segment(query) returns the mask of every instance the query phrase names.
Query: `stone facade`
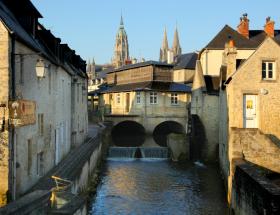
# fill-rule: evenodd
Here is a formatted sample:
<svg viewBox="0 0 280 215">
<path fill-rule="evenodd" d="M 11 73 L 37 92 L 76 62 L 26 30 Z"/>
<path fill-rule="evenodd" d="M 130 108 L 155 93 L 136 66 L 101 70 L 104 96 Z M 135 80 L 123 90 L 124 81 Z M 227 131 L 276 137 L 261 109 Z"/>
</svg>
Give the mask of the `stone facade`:
<svg viewBox="0 0 280 215">
<path fill-rule="evenodd" d="M 0 23 L 0 46 L 1 50 L 0 61 L 0 122 L 0 176 L 1 180 L 0 185 L 1 205 L 7 203 L 7 195 L 10 201 L 18 198 L 36 183 L 46 173 L 57 164 L 68 154 L 72 147 L 81 144 L 87 136 L 87 78 L 85 68 L 85 62 L 70 49 L 67 44 L 60 44 L 59 39 L 55 37 L 41 25 L 37 23 L 37 17 L 32 17 L 37 28 L 32 31 L 21 23 L 17 18 L 17 12 L 13 13 L 14 3 L 1 3 L 1 13 L 10 13 Z M 22 114 L 17 120 L 13 104 L 19 104 L 25 101 L 26 103 L 18 108 Z M 24 114 L 31 102 L 35 107 L 27 117 Z M 44 64 L 40 67 L 44 72 L 43 76 L 39 76 L 38 69 L 39 62 Z M 21 124 L 17 124 L 25 117 L 35 119 Z M 37 13 L 35 7 L 32 8 L 30 13 Z M 36 34 L 37 40 L 33 38 L 32 33 Z M 26 0 L 24 4 L 33 4 Z M 12 17 L 12 20 L 4 20 L 8 17 Z M 9 116 L 9 112 L 14 114 Z"/>
<path fill-rule="evenodd" d="M 280 110 L 279 97 L 279 55 L 280 47 L 272 38 L 268 37 L 256 51 L 252 54 L 248 60 L 243 63 L 237 71 L 235 71 L 236 53 L 234 47 L 225 49 L 227 54 L 227 69 L 226 88 L 220 92 L 220 127 L 219 125 L 220 162 L 228 187 L 228 199 L 230 202 L 232 177 L 234 176 L 234 167 L 232 163 L 233 159 L 238 158 L 242 158 L 256 164 L 278 172 L 280 171 L 279 166 L 280 157 L 279 152 L 279 140 L 280 136 L 279 127 L 279 114 Z M 257 127 L 254 129 L 244 128 L 244 95 L 252 94 L 257 96 Z M 275 80 L 264 80 L 262 77 L 262 62 L 269 60 L 275 62 Z"/>
<path fill-rule="evenodd" d="M 7 129 L 9 114 L 8 108 L 9 90 L 10 83 L 9 72 L 9 62 L 10 58 L 9 53 L 10 49 L 9 42 L 9 36 L 8 31 L 5 27 L 1 21 L 0 24 L 0 33 L 1 37 L 0 44 L 0 49 L 2 54 L 0 58 L 0 103 L 1 104 L 0 109 L 1 122 L 0 125 L 0 173 L 1 177 L 0 186 L 0 206 L 3 205 L 7 202 L 6 193 L 8 189 L 8 165 L 9 165 L 8 161 L 9 157 L 8 144 L 8 133 Z"/>
<path fill-rule="evenodd" d="M 193 82 L 192 90 L 191 115 L 197 115 L 202 124 L 204 132 L 205 137 L 200 140 L 204 142 L 199 144 L 201 145 L 200 159 L 208 162 L 212 162 L 217 160 L 218 154 L 218 128 L 219 110 L 218 106 L 219 102 L 219 97 L 216 93 L 211 94 L 207 88 L 204 77 L 200 60 L 198 60 L 196 65 L 196 69 Z M 193 131 L 197 130 L 199 128 L 193 128 Z M 191 144 L 198 144 L 195 142 L 191 142 Z"/>
</svg>

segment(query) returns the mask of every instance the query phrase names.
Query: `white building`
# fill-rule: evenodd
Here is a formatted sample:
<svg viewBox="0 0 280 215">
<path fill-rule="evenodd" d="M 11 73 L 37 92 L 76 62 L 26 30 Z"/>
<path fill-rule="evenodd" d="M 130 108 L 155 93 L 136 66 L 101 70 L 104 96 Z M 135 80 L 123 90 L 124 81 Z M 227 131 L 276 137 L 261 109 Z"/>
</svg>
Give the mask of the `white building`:
<svg viewBox="0 0 280 215">
<path fill-rule="evenodd" d="M 0 1 L 0 47 L 1 51 L 0 58 L 0 146 L 0 205 L 6 204 L 8 195 L 10 200 L 14 200 L 31 188 L 41 177 L 64 158 L 71 148 L 83 142 L 87 135 L 87 85 L 86 64 L 67 44 L 61 44 L 60 39 L 55 37 L 50 31 L 45 29 L 37 20 L 42 17 L 29 0 L 20 1 L 10 0 L 8 1 Z M 19 12 L 18 8 L 22 8 Z"/>
</svg>

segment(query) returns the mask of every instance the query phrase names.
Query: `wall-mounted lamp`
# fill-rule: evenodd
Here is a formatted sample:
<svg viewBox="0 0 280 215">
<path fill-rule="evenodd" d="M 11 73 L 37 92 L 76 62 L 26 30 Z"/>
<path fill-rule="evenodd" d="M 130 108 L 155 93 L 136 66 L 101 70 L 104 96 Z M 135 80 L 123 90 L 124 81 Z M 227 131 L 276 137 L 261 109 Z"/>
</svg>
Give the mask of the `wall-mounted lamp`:
<svg viewBox="0 0 280 215">
<path fill-rule="evenodd" d="M 45 60 L 39 59 L 38 58 L 36 65 L 36 69 L 35 67 L 36 71 L 36 74 L 39 79 L 41 79 L 45 77 L 46 67 L 44 61 Z"/>
<path fill-rule="evenodd" d="M 268 94 L 268 90 L 266 89 L 262 88 L 261 87 L 260 92 L 262 95 L 267 95 Z"/>
</svg>

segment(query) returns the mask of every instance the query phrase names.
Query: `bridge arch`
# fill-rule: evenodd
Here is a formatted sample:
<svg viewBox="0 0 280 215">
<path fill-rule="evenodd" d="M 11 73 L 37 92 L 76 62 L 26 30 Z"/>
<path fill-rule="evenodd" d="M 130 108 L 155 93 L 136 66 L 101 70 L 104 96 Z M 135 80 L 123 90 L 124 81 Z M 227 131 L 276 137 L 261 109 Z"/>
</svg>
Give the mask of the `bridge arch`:
<svg viewBox="0 0 280 215">
<path fill-rule="evenodd" d="M 125 147 L 135 147 L 140 146 L 144 143 L 146 134 L 145 128 L 139 123 L 135 121 L 129 120 L 124 121 L 120 122 L 113 127 L 111 132 L 112 138 L 113 141 L 116 146 Z"/>
<path fill-rule="evenodd" d="M 181 124 L 175 121 L 164 121 L 156 126 L 153 132 L 153 136 L 154 140 L 158 145 L 163 146 L 167 146 L 167 136 L 172 133 L 180 134 L 184 134 L 185 132 L 184 126 Z"/>
</svg>

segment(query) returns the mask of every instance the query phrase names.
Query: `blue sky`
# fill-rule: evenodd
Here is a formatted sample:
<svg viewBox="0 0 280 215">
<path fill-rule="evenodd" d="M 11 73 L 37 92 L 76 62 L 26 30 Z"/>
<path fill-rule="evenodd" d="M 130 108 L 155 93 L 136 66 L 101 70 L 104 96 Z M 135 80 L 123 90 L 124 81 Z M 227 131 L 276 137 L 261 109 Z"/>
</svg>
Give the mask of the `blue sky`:
<svg viewBox="0 0 280 215">
<path fill-rule="evenodd" d="M 44 17 L 41 22 L 57 36 L 61 38 L 63 42 L 67 42 L 72 48 L 86 60 L 94 57 L 97 64 L 107 63 L 111 60 L 113 53 L 115 38 L 119 25 L 121 12 L 123 14 L 124 22 L 129 42 L 130 56 L 138 58 L 143 57 L 147 60 L 158 60 L 159 56 L 159 51 L 162 41 L 164 28 L 167 27 L 169 45 L 172 45 L 174 31 L 177 22 L 181 46 L 184 53 L 199 50 L 204 47 L 225 24 L 228 24 L 234 28 L 238 25 L 240 16 L 244 13 L 247 12 L 250 20 L 250 29 L 263 29 L 266 17 L 269 16 L 276 22 L 275 28 L 280 28 L 280 0 L 236 0 L 232 1 L 220 0 L 141 0 L 81 0 L 77 1 L 71 0 L 31 0 Z"/>
</svg>

